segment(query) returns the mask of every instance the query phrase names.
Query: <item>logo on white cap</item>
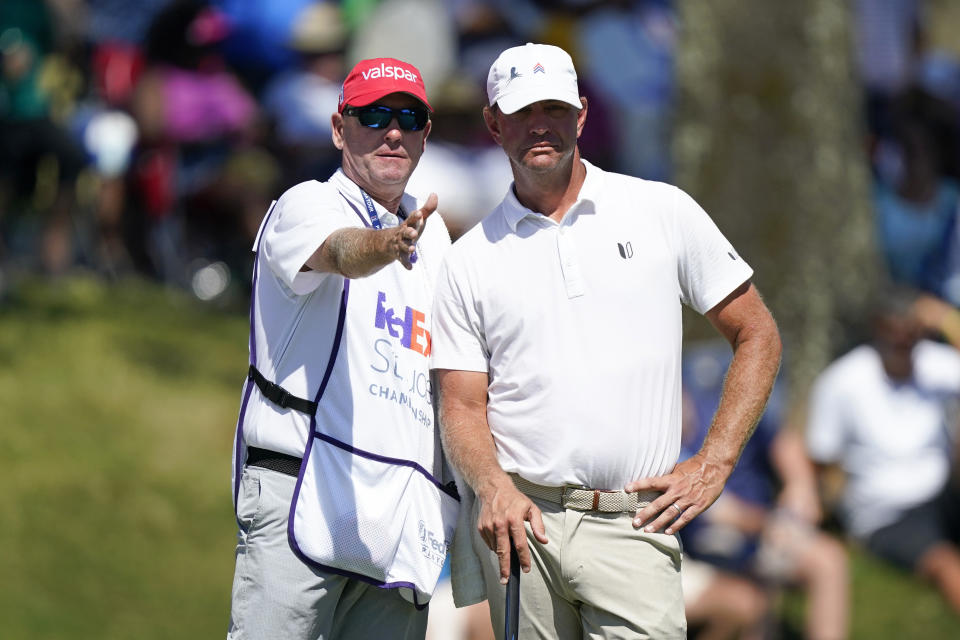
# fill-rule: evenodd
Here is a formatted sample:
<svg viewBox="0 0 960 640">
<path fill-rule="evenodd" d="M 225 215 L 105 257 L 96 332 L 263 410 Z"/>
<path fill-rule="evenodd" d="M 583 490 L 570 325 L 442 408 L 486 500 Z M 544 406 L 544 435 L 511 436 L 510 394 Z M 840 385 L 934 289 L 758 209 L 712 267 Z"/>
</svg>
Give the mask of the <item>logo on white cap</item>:
<svg viewBox="0 0 960 640">
<path fill-rule="evenodd" d="M 580 109 L 581 105 L 576 72 L 571 57 L 563 49 L 550 45 L 528 43 L 523 46 L 514 47 L 503 51 L 490 68 L 487 83 L 489 105 L 497 104 L 503 113 L 510 114 L 530 104 L 543 100 L 560 100 Z"/>
</svg>

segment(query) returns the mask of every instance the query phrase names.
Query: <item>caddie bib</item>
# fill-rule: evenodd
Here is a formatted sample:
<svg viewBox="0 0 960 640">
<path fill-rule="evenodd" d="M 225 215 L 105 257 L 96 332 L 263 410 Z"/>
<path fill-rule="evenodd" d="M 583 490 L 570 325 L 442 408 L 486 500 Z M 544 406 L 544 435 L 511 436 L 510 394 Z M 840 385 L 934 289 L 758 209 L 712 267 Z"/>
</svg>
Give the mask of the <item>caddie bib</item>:
<svg viewBox="0 0 960 640">
<path fill-rule="evenodd" d="M 290 509 L 288 535 L 292 550 L 306 563 L 385 588 L 395 588 L 418 607 L 424 607 L 434 589 L 453 536 L 459 501 L 454 484 L 443 485 L 438 477 L 442 458 L 432 402 L 429 368 L 432 285 L 427 268 L 437 269 L 425 247 L 418 246 L 417 260 L 411 272 L 395 261 L 368 277 L 344 281 L 335 336 L 317 336 L 331 342 L 328 364 L 316 393 L 317 411 L 311 418 L 310 430 Z M 367 208 L 367 217 L 344 196 L 344 206 L 352 209 L 367 227 L 381 228 L 373 203 L 362 191 Z M 237 456 L 245 454 L 242 445 L 237 445 Z"/>
</svg>

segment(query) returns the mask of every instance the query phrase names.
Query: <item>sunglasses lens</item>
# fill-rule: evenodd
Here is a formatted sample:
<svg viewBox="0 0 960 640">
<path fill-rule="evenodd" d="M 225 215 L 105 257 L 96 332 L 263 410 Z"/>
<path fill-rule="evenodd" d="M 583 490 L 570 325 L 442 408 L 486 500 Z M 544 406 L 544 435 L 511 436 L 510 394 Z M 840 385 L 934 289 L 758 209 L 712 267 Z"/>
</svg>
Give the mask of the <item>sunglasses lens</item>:
<svg viewBox="0 0 960 640">
<path fill-rule="evenodd" d="M 361 125 L 372 128 L 382 128 L 387 127 L 392 119 L 393 114 L 389 111 L 378 108 L 357 109 L 357 116 Z"/>
<path fill-rule="evenodd" d="M 402 130 L 416 131 L 424 128 L 427 120 L 427 111 L 419 109 L 401 109 L 397 114 L 398 124 Z"/>
<path fill-rule="evenodd" d="M 388 127 L 393 119 L 397 119 L 398 126 L 403 130 L 410 131 L 418 131 L 424 128 L 428 119 L 428 112 L 423 109 L 396 109 L 380 106 L 372 106 L 368 107 L 351 108 L 345 113 L 357 116 L 361 125 L 371 128 L 379 129 Z"/>
</svg>

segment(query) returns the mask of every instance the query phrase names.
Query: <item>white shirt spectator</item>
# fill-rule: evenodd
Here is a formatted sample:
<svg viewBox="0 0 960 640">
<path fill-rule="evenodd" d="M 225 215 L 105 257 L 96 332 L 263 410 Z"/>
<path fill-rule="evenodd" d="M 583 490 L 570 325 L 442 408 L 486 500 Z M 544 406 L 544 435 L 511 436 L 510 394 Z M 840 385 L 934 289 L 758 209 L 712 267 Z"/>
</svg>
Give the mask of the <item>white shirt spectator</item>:
<svg viewBox="0 0 960 640">
<path fill-rule="evenodd" d="M 812 460 L 821 463 L 840 463 L 847 475 L 843 504 L 847 527 L 854 536 L 864 538 L 880 528 L 895 521 L 907 510 L 931 499 L 941 490 L 948 477 L 958 395 L 960 391 L 960 353 L 951 347 L 922 340 L 913 350 L 914 375 L 911 381 L 899 383 L 892 380 L 886 374 L 879 354 L 873 346 L 865 345 L 856 348 L 833 363 L 819 376 L 813 388 L 807 430 L 807 444 Z"/>
</svg>

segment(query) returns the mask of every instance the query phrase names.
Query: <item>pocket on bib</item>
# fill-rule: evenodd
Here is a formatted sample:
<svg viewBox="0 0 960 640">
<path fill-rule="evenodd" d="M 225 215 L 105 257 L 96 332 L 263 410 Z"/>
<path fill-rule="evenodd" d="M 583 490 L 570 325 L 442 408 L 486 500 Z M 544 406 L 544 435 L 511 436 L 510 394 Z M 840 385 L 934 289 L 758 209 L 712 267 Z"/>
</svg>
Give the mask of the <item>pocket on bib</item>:
<svg viewBox="0 0 960 640">
<path fill-rule="evenodd" d="M 386 585 L 409 585 L 416 589 L 421 599 L 429 598 L 443 565 L 456 521 L 458 501 L 441 490 L 429 476 L 411 462 L 399 460 L 389 460 L 348 451 L 318 439 L 310 452 L 299 493 L 294 521 L 295 539 L 302 552 L 320 564 L 362 575 Z"/>
</svg>

